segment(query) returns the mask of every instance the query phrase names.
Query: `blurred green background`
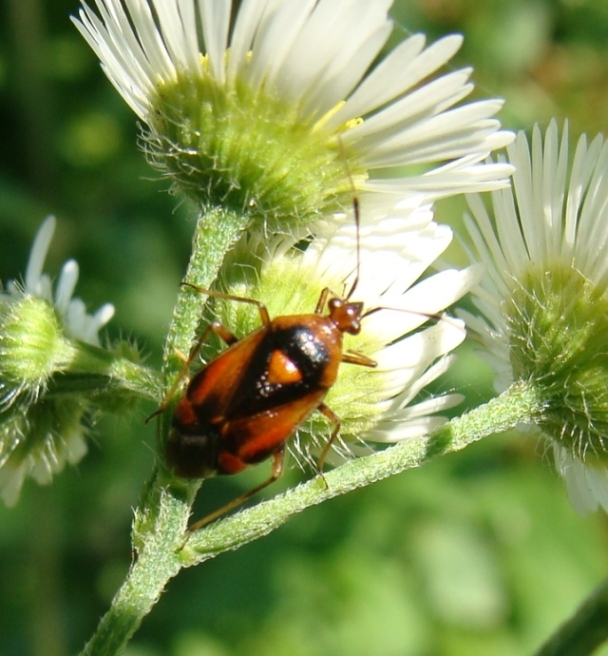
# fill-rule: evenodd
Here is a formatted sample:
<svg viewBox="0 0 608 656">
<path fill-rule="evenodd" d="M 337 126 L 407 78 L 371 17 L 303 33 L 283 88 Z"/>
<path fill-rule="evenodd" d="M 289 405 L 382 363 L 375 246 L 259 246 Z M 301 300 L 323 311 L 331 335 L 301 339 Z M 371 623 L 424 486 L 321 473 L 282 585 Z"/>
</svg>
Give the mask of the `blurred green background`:
<svg viewBox="0 0 608 656">
<path fill-rule="evenodd" d="M 457 454 L 305 512 L 273 535 L 178 576 L 130 645 L 127 656 L 343 656 L 507 656 L 531 653 L 608 572 L 608 525 L 603 514 L 581 518 L 573 512 L 540 438 L 513 434 L 492 437 Z M 56 275 L 63 261 L 74 256 L 82 267 L 77 291 L 91 310 L 110 300 L 118 310 L 107 333 L 137 338 L 153 365 L 160 361 L 161 344 L 188 255 L 194 216 L 167 193 L 136 147 L 136 120 L 100 71 L 98 63 L 67 18 L 77 10 L 77 0 L 1 0 L 0 17 L 0 279 L 5 281 L 23 272 L 33 236 L 44 215 L 55 213 L 60 221 L 46 269 Z M 94 629 L 130 563 L 129 528 L 133 509 L 153 462 L 154 429 L 142 420 L 154 408 L 142 406 L 128 418 L 105 418 L 97 425 L 88 456 L 75 468 L 68 468 L 47 488 L 28 482 L 16 509 L 0 508 L 0 656 L 61 656 L 76 653 Z M 507 127 L 529 129 L 534 122 L 569 117 L 573 134 L 606 130 L 608 99 L 608 0 L 397 0 L 393 13 L 403 32 L 423 30 L 432 38 L 457 30 L 467 37 L 455 65 L 474 65 L 478 95 L 507 98 L 502 120 Z M 488 372 L 468 347 L 443 389 L 463 389 L 472 405 L 491 396 Z M 214 508 L 266 474 L 264 468 L 230 480 L 214 480 L 205 485 L 206 505 Z M 438 219 L 458 225 L 464 202 L 459 200 L 439 205 Z M 271 494 L 296 483 L 301 474 L 293 471 L 272 488 Z"/>
</svg>

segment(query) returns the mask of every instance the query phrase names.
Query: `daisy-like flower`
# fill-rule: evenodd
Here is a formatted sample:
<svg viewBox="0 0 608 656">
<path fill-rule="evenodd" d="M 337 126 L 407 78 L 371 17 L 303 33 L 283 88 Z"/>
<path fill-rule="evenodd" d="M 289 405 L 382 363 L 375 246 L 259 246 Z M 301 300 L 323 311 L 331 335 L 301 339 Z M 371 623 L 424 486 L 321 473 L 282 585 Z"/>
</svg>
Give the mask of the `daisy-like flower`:
<svg viewBox="0 0 608 656">
<path fill-rule="evenodd" d="M 334 460 L 367 451 L 367 442 L 393 442 L 430 433 L 445 420 L 437 414 L 459 402 L 461 397 L 451 394 L 436 396 L 424 392 L 424 388 L 448 368 L 453 358 L 448 354 L 466 337 L 462 321 L 436 316 L 471 289 L 478 277 L 476 267 L 462 271 L 446 270 L 421 279 L 452 240 L 451 229 L 435 224 L 430 206 L 413 197 L 400 203 L 389 212 L 365 216 L 360 229 L 360 264 L 357 268 L 357 234 L 351 218 L 331 234 L 315 237 L 304 251 L 294 251 L 288 238 L 278 237 L 270 244 L 260 241 L 258 250 L 254 240 L 245 240 L 231 255 L 225 267 L 222 287 L 231 293 L 260 300 L 266 305 L 271 317 L 313 313 L 322 290 L 327 287 L 335 294 L 364 304 L 360 334 L 344 334 L 343 353 L 359 352 L 377 362 L 376 368 L 342 363 L 337 380 L 324 400 L 341 421 L 340 438 L 330 458 Z M 213 313 L 238 336 L 248 334 L 260 325 L 259 311 L 253 305 L 232 301 L 215 302 Z M 293 453 L 306 455 L 322 452 L 330 430 L 321 413 L 313 413 L 298 432 Z M 263 253 L 262 267 L 246 263 L 257 250 Z M 432 316 L 432 325 L 424 327 Z"/>
<path fill-rule="evenodd" d="M 23 282 L 8 281 L 6 293 L 0 294 L 0 305 L 2 312 L 0 343 L 0 407 L 11 404 L 24 391 L 33 401 L 43 389 L 47 379 L 69 363 L 73 355 L 73 350 L 65 340 L 75 340 L 99 346 L 98 331 L 113 317 L 114 307 L 110 304 L 104 304 L 94 315 L 88 315 L 82 299 L 72 297 L 79 275 L 78 264 L 73 259 L 65 263 L 53 292 L 50 276 L 43 273 L 44 262 L 55 230 L 56 220 L 51 215 L 43 222 L 34 241 Z"/>
<path fill-rule="evenodd" d="M 72 295 L 78 280 L 79 268 L 76 260 L 70 260 L 64 264 L 53 293 L 51 278 L 43 272 L 44 264 L 56 226 L 56 218 L 50 215 L 42 224 L 35 238 L 28 263 L 23 285 L 13 280 L 7 283 L 7 294 L 14 299 L 30 296 L 42 299 L 53 305 L 67 336 L 95 345 L 99 345 L 99 330 L 110 321 L 114 314 L 114 306 L 108 302 L 91 315 L 87 314 L 84 301 Z"/>
<path fill-rule="evenodd" d="M 46 397 L 45 392 L 54 374 L 68 370 L 78 355 L 78 341 L 98 346 L 98 331 L 113 317 L 114 307 L 110 304 L 103 305 L 94 315 L 87 314 L 82 300 L 72 297 L 78 276 L 78 265 L 71 259 L 64 266 L 54 291 L 49 276 L 43 273 L 44 262 L 55 228 L 55 217 L 49 217 L 43 223 L 34 241 L 23 284 L 13 281 L 9 282 L 5 293 L 0 294 L 0 495 L 9 506 L 17 502 L 25 478 L 29 475 L 40 483 L 49 483 L 52 475 L 62 469 L 66 461 L 72 463 L 79 461 L 86 451 L 85 434 L 82 419 L 88 407 L 87 400 L 75 394 L 64 397 Z"/>
<path fill-rule="evenodd" d="M 512 169 L 503 163 L 487 164 L 487 154 L 511 141 L 513 134 L 503 131 L 494 116 L 503 104 L 499 99 L 460 104 L 471 91 L 470 69 L 455 70 L 434 79 L 434 74 L 451 59 L 462 43 L 461 36 L 449 36 L 426 48 L 422 34 L 411 36 L 373 67 L 394 26 L 386 14 L 393 0 L 244 0 L 236 10 L 230 0 L 95 0 L 99 15 L 84 3 L 75 24 L 99 58 L 107 76 L 147 128 L 143 141 L 152 162 L 180 188 L 203 204 L 248 212 L 255 218 L 260 217 L 272 231 L 285 232 L 348 206 L 352 196 L 351 177 L 359 191 L 398 194 L 423 191 L 434 198 L 464 191 L 480 191 L 504 186 Z"/>
<path fill-rule="evenodd" d="M 482 336 L 497 374 L 497 389 L 503 389 L 516 380 L 535 388 L 544 407 L 534 422 L 552 443 L 557 466 L 565 479 L 574 507 L 581 512 L 597 509 L 599 503 L 608 511 L 608 350 L 605 343 L 608 330 L 608 145 L 600 135 L 589 144 L 585 135 L 579 139 L 571 163 L 569 157 L 567 125 L 560 139 L 555 121 L 551 123 L 544 137 L 537 126 L 533 131 L 531 147 L 523 133 L 508 150 L 509 162 L 516 167 L 512 189 L 493 192 L 493 218 L 477 195 L 469 199 L 472 215 L 466 221 L 480 259 L 487 265 L 487 273 L 477 291 L 476 304 L 484 317 L 469 317 L 466 324 Z"/>
</svg>

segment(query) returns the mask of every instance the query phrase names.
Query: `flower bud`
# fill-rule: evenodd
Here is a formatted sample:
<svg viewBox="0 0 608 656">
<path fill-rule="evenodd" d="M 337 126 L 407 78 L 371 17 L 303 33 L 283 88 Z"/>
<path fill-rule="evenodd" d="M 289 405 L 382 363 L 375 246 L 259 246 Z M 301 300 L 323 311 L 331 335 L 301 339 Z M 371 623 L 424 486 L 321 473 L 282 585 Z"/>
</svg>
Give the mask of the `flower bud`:
<svg viewBox="0 0 608 656">
<path fill-rule="evenodd" d="M 73 296 L 78 276 L 78 266 L 72 259 L 64 265 L 54 290 L 49 276 L 43 272 L 44 262 L 55 228 L 55 218 L 49 217 L 43 223 L 35 239 L 22 285 L 9 280 L 6 293 L 0 294 L 0 495 L 9 505 L 16 502 L 24 480 L 29 475 L 44 484 L 68 462 L 75 463 L 86 453 L 87 415 L 100 410 L 123 410 L 138 397 L 157 398 L 158 383 L 154 374 L 139 364 L 139 355 L 133 346 L 121 341 L 113 351 L 99 346 L 98 331 L 113 315 L 113 306 L 106 304 L 93 314 L 88 314 L 84 302 Z"/>
<path fill-rule="evenodd" d="M 515 378 L 535 381 L 545 400 L 545 409 L 539 419 L 539 425 L 545 433 L 574 456 L 608 465 L 608 450 L 605 443 L 608 432 L 608 352 L 606 348 L 606 337 L 608 333 L 608 300 L 603 289 L 596 286 L 579 272 L 566 264 L 557 261 L 543 267 L 533 266 L 520 274 L 517 285 L 505 306 L 511 342 L 511 361 Z"/>
<path fill-rule="evenodd" d="M 25 394 L 31 399 L 35 399 L 53 374 L 63 370 L 70 361 L 73 349 L 65 338 L 55 310 L 49 302 L 39 297 L 26 295 L 18 299 L 7 299 L 0 301 L 0 379 L 2 387 L 2 400 L 9 403 L 15 400 L 16 395 Z"/>
</svg>

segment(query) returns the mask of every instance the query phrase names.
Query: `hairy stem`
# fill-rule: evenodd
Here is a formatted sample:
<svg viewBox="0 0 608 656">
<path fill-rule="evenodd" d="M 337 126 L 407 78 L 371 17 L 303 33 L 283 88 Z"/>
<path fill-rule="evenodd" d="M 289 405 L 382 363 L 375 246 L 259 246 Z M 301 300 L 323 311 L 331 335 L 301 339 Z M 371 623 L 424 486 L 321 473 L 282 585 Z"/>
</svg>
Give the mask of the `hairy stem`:
<svg viewBox="0 0 608 656">
<path fill-rule="evenodd" d="M 159 597 L 166 584 L 184 564 L 180 549 L 183 544 L 191 505 L 201 482 L 190 482 L 174 478 L 160 463 L 145 490 L 133 523 L 133 564 L 109 611 L 102 619 L 95 634 L 82 652 L 82 656 L 108 656 L 121 653 L 128 642 Z M 193 242 L 193 252 L 185 278 L 189 282 L 205 288 L 211 286 L 228 251 L 247 227 L 248 218 L 222 209 L 212 209 L 199 218 Z M 184 364 L 177 353 L 188 353 L 196 334 L 201 312 L 200 297 L 187 288 L 181 287 L 164 350 L 165 389 L 169 388 Z M 161 452 L 170 424 L 168 413 L 161 413 L 158 420 L 159 446 Z"/>
<path fill-rule="evenodd" d="M 113 656 L 122 652 L 130 639 L 158 599 L 167 583 L 182 567 L 179 551 L 183 541 L 193 494 L 178 495 L 167 480 L 163 480 L 162 472 L 158 472 L 149 485 L 141 505 L 136 514 L 133 533 L 133 561 L 125 581 L 113 599 L 111 607 L 101 620 L 94 635 L 82 651 L 80 656 Z"/>
<path fill-rule="evenodd" d="M 95 635 L 83 651 L 82 656 L 109 656 L 120 653 L 143 619 L 158 599 L 167 583 L 183 567 L 195 565 L 226 551 L 235 549 L 269 533 L 295 514 L 310 506 L 422 464 L 433 457 L 459 450 L 485 436 L 514 427 L 518 422 L 532 421 L 542 406 L 535 389 L 523 384 L 515 384 L 498 398 L 448 423 L 429 437 L 409 440 L 375 454 L 349 462 L 321 477 L 317 477 L 275 498 L 208 526 L 190 535 L 185 532 L 191 503 L 197 486 L 172 478 L 161 468 L 150 483 L 136 516 L 133 536 L 136 559 L 108 614 L 103 618 Z"/>
<path fill-rule="evenodd" d="M 206 289 L 212 287 L 225 256 L 247 227 L 249 220 L 246 215 L 239 215 L 221 208 L 212 208 L 199 219 L 193 241 L 193 253 L 184 280 L 192 284 Z M 194 339 L 201 315 L 201 305 L 200 296 L 187 287 L 181 287 L 179 293 L 164 349 L 165 375 L 169 380 L 179 371 L 182 365 L 181 360 L 175 356 L 175 352 L 188 353 Z"/>
<path fill-rule="evenodd" d="M 306 508 L 409 469 L 418 467 L 434 457 L 461 450 L 469 444 L 489 435 L 513 428 L 519 423 L 530 423 L 543 406 L 535 388 L 522 383 L 516 383 L 499 397 L 447 423 L 430 436 L 407 440 L 385 450 L 362 458 L 358 458 L 324 474 L 322 478 L 318 476 L 279 496 L 217 522 L 192 535 L 184 549 L 184 563 L 189 566 L 208 559 L 228 550 L 237 548 L 269 533 Z"/>
</svg>

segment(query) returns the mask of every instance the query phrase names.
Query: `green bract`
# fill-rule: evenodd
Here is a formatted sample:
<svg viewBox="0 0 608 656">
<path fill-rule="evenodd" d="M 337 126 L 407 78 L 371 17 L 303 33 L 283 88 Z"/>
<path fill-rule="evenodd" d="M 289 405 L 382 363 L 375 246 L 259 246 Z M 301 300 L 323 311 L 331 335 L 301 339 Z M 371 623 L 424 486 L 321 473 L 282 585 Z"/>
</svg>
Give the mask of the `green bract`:
<svg viewBox="0 0 608 656">
<path fill-rule="evenodd" d="M 288 233 L 308 225 L 320 216 L 331 214 L 352 203 L 352 176 L 362 175 L 361 171 L 347 170 L 345 157 L 335 132 L 324 131 L 322 120 L 315 125 L 303 121 L 296 105 L 285 100 L 252 90 L 248 84 L 220 84 L 210 76 L 199 78 L 184 74 L 176 81 L 159 86 L 151 103 L 155 110 L 151 115 L 150 130 L 144 136 L 147 153 L 153 164 L 172 180 L 177 187 L 204 207 L 221 207 L 237 212 L 247 212 L 260 229 Z"/>
<path fill-rule="evenodd" d="M 520 274 L 517 287 L 505 305 L 510 331 L 512 365 L 515 379 L 536 380 L 546 399 L 546 408 L 538 424 L 547 434 L 571 452 L 585 458 L 596 457 L 608 462 L 605 443 L 608 432 L 608 351 L 606 339 L 608 332 L 608 300 L 600 289 L 566 263 L 557 263 L 550 268 L 531 266 L 525 274 Z"/>
<path fill-rule="evenodd" d="M 36 396 L 40 389 L 55 372 L 65 369 L 73 354 L 73 349 L 68 341 L 64 339 L 62 329 L 54 308 L 48 301 L 34 296 L 24 296 L 17 300 L 5 300 L 0 307 L 0 381 L 6 391 L 12 386 Z"/>
</svg>

